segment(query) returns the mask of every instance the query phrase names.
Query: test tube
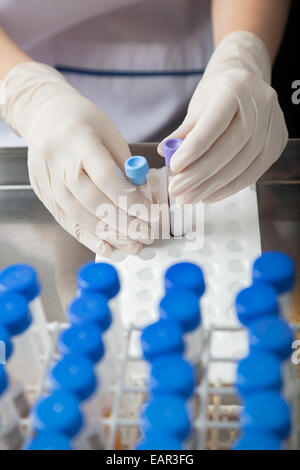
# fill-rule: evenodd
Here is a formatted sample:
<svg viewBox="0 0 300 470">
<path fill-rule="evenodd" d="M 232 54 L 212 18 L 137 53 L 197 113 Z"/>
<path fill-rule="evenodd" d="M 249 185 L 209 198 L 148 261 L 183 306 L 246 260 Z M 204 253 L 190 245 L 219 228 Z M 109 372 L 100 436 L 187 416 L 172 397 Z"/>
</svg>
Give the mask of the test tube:
<svg viewBox="0 0 300 470">
<path fill-rule="evenodd" d="M 168 320 L 161 319 L 143 329 L 141 336 L 141 345 L 144 358 L 151 363 L 156 358 L 164 354 L 173 353 L 182 354 L 184 350 L 183 333 L 181 328 L 178 323 L 173 320 L 167 319 Z"/>
<path fill-rule="evenodd" d="M 280 318 L 266 317 L 268 318 L 263 318 L 252 323 L 249 334 L 250 351 L 261 351 L 268 352 L 275 355 L 277 357 L 282 361 L 288 359 L 292 353 L 293 333 L 287 322 Z"/>
<path fill-rule="evenodd" d="M 257 393 L 262 391 L 271 390 L 279 392 L 281 390 L 282 384 L 281 364 L 278 358 L 272 354 L 268 353 L 269 352 L 252 351 L 249 355 L 238 363 L 236 375 L 236 388 L 238 393 L 241 397 L 245 397 L 251 394 Z"/>
<path fill-rule="evenodd" d="M 152 196 L 151 189 L 147 181 L 147 175 L 149 171 L 149 168 L 147 160 L 144 156 L 132 156 L 125 161 L 125 174 L 134 185 L 136 185 L 146 198 L 152 202 Z"/>
<path fill-rule="evenodd" d="M 124 334 L 122 320 L 120 316 L 120 312 L 118 300 L 118 296 L 120 289 L 120 282 L 117 270 L 110 263 L 98 262 L 100 263 L 91 262 L 84 265 L 77 273 L 77 284 L 79 291 L 79 296 L 88 293 L 98 293 L 105 297 L 108 303 L 112 313 L 113 321 L 112 326 L 108 332 L 108 338 L 110 343 L 110 347 L 108 351 L 112 350 L 116 356 L 121 354 L 125 346 Z"/>
<path fill-rule="evenodd" d="M 32 414 L 32 424 L 37 433 L 48 432 L 53 432 L 61 434 L 69 438 L 72 438 L 79 433 L 83 425 L 83 418 L 80 409 L 80 403 L 73 395 L 63 391 L 56 391 L 49 395 L 40 398 L 33 409 Z"/>
<path fill-rule="evenodd" d="M 152 431 L 157 431 L 176 438 L 182 442 L 190 435 L 191 428 L 189 415 L 184 400 L 183 400 L 177 396 L 167 395 L 162 395 L 155 397 L 148 402 L 144 408 L 141 415 L 141 427 L 145 434 Z"/>
<path fill-rule="evenodd" d="M 83 294 L 82 296 L 75 299 L 71 303 L 68 309 L 68 318 L 72 325 L 82 325 L 91 324 L 100 329 L 102 333 L 102 338 L 104 343 L 104 347 L 106 352 L 104 361 L 100 361 L 96 368 L 96 375 L 101 379 L 101 409 L 104 416 L 109 416 L 113 406 L 114 394 L 110 389 L 112 385 L 116 385 L 119 375 L 119 360 L 113 347 L 111 339 L 107 334 L 112 321 L 111 313 L 106 298 L 100 294 L 92 291 Z"/>
<path fill-rule="evenodd" d="M 8 364 L 8 371 L 11 378 L 14 383 L 21 381 L 25 387 L 36 388 L 40 383 L 42 377 L 43 369 L 41 360 L 36 342 L 36 337 L 31 329 L 32 317 L 26 300 L 22 295 L 11 292 L 6 292 L 0 298 L 1 323 L 7 328 L 11 336 L 14 336 L 14 353 Z"/>
<path fill-rule="evenodd" d="M 245 405 L 241 414 L 241 425 L 245 433 L 252 432 L 269 433 L 276 436 L 280 439 L 284 439 L 288 437 L 291 425 L 290 416 L 290 410 L 288 405 L 285 400 L 281 397 L 279 393 L 272 391 L 268 391 L 250 395 L 245 401 Z"/>
<path fill-rule="evenodd" d="M 198 297 L 191 291 L 178 288 L 168 291 L 159 304 L 159 313 L 161 319 L 171 319 L 179 323 L 184 333 L 184 339 L 187 345 L 186 352 L 186 356 L 196 368 L 198 378 L 200 377 L 201 357 L 201 347 L 200 328 L 201 318 Z"/>
<path fill-rule="evenodd" d="M 257 320 L 267 317 L 274 317 L 278 316 L 279 311 L 276 292 L 273 287 L 267 284 L 257 283 L 240 291 L 236 297 L 235 304 L 238 319 L 242 325 L 248 327 Z"/>
<path fill-rule="evenodd" d="M 186 234 L 192 230 L 192 220 L 187 220 L 184 216 L 184 209 L 178 205 L 174 199 L 170 199 L 169 202 L 170 208 L 171 230 L 171 234 L 175 237 L 181 237 Z M 165 159 L 166 169 L 167 169 L 168 187 L 171 182 L 174 176 L 170 168 L 171 159 L 173 155 L 179 148 L 183 141 L 182 139 L 176 138 L 166 140 L 163 144 L 163 155 Z"/>
<path fill-rule="evenodd" d="M 200 267 L 193 263 L 189 262 L 179 262 L 181 263 L 176 263 L 169 267 L 165 273 L 164 280 L 165 289 L 166 293 L 170 290 L 180 288 L 189 290 L 193 292 L 200 299 L 205 291 L 205 283 L 203 273 Z"/>
<path fill-rule="evenodd" d="M 272 285 L 278 295 L 280 307 L 280 310 L 285 319 L 289 321 L 291 308 L 290 299 L 290 293 L 295 284 L 295 272 L 296 270 L 294 261 L 287 255 L 283 253 L 275 251 L 269 251 L 263 253 L 260 257 L 256 259 L 253 265 L 252 275 L 253 277 L 253 282 L 264 282 Z"/>
<path fill-rule="evenodd" d="M 167 434 L 164 434 L 160 432 L 153 431 L 147 433 L 144 437 L 140 439 L 136 446 L 136 450 L 182 450 L 182 444 L 181 440 Z"/>
<path fill-rule="evenodd" d="M 39 344 L 39 353 L 44 356 L 48 354 L 51 346 L 49 333 L 47 327 L 47 322 L 40 295 L 41 287 L 36 271 L 31 266 L 24 264 L 15 264 L 3 269 L 0 273 L 0 292 L 4 292 L 11 291 L 24 296 L 29 304 L 30 311 L 33 317 L 33 330 L 36 336 L 36 343 Z"/>
<path fill-rule="evenodd" d="M 101 330 L 95 324 L 89 323 L 79 325 L 75 325 L 71 326 L 61 333 L 58 339 L 58 350 L 61 354 L 66 355 L 78 354 L 86 357 L 99 369 L 99 361 L 104 357 L 104 347 L 102 339 Z M 104 448 L 103 428 L 101 422 L 103 416 L 102 407 L 106 400 L 102 396 L 103 387 L 101 382 L 101 388 L 97 389 L 91 398 L 84 403 L 84 415 L 86 418 L 86 425 L 84 431 L 80 434 L 78 443 L 75 447 L 91 450 L 99 450 Z M 101 371 L 97 375 L 101 375 Z M 98 385 L 99 388 L 99 380 Z"/>
<path fill-rule="evenodd" d="M 101 423 L 102 416 L 102 399 L 101 388 L 97 389 L 97 382 L 93 367 L 93 363 L 87 358 L 79 354 L 73 353 L 64 357 L 55 364 L 50 374 L 49 380 L 51 389 L 64 391 L 73 395 L 81 402 L 81 410 L 86 422 L 83 430 L 74 443 L 75 447 L 84 450 L 97 450 L 105 448 L 104 441 L 104 435 Z M 96 448 L 92 447 L 97 443 Z"/>
<path fill-rule="evenodd" d="M 172 396 L 177 396 L 186 401 L 186 405 L 189 411 L 190 416 L 196 416 L 196 405 L 194 392 L 196 385 L 196 376 L 194 368 L 178 354 L 171 354 L 159 357 L 152 362 L 149 380 L 149 389 L 154 400 L 159 395 Z M 193 445 L 191 441 L 187 447 L 192 448 Z"/>
<path fill-rule="evenodd" d="M 259 432 L 247 432 L 242 435 L 234 444 L 232 450 L 242 451 L 249 450 L 281 450 L 282 448 L 281 441 L 276 435 Z"/>
<path fill-rule="evenodd" d="M 56 391 L 64 391 L 76 397 L 81 402 L 88 399 L 95 392 L 97 384 L 96 376 L 95 376 L 92 362 L 88 359 L 78 354 L 73 353 L 73 354 L 63 357 L 57 361 L 50 372 L 49 377 L 50 389 Z"/>
<path fill-rule="evenodd" d="M 54 432 L 42 432 L 28 442 L 24 448 L 24 450 L 36 451 L 47 450 L 51 451 L 52 450 L 73 450 L 71 446 L 70 441 L 67 437 L 61 434 Z"/>
<path fill-rule="evenodd" d="M 12 398 L 11 396 L 9 382 L 7 374 L 3 365 L 0 363 L 0 450 L 16 450 L 21 448 L 23 443 L 23 434 L 19 417 Z"/>
<path fill-rule="evenodd" d="M 58 351 L 63 355 L 80 354 L 89 359 L 94 364 L 98 363 L 104 354 L 104 346 L 102 338 L 101 330 L 91 323 L 85 323 L 87 324 L 76 325 L 72 325 L 63 331 L 61 333 L 58 338 L 57 345 Z"/>
<path fill-rule="evenodd" d="M 149 378 L 149 389 L 152 395 L 152 396 L 161 395 L 177 395 L 185 400 L 189 399 L 193 395 L 196 384 L 195 372 L 192 366 L 178 354 L 170 354 L 155 358 L 151 365 L 150 377 Z"/>
<path fill-rule="evenodd" d="M 110 326 L 112 322 L 112 318 L 110 310 L 108 306 L 107 299 L 101 294 L 91 291 L 73 300 L 68 308 L 68 318 L 72 325 L 79 325 L 92 324 L 99 328 L 102 333 L 102 339 L 104 343 L 104 347 L 106 352 L 106 360 L 104 363 L 100 362 L 100 370 L 102 370 L 101 378 L 107 385 L 107 379 L 110 383 L 118 377 L 119 361 L 115 351 L 115 347 L 111 338 L 108 334 Z M 102 376 L 107 374 L 107 378 Z M 105 369 L 107 373 L 105 374 Z"/>
</svg>

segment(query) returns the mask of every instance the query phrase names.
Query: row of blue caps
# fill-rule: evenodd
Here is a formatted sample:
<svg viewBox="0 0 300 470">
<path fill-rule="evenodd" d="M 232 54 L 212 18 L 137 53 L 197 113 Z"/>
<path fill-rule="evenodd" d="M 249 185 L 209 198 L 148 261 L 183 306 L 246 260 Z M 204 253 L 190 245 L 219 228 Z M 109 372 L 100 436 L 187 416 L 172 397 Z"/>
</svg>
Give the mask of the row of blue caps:
<svg viewBox="0 0 300 470">
<path fill-rule="evenodd" d="M 0 339 L 5 345 L 6 361 L 10 358 L 13 352 L 13 344 L 11 338 L 24 332 L 32 324 L 32 316 L 28 304 L 34 299 L 39 296 L 41 289 L 40 283 L 36 272 L 31 266 L 24 264 L 15 264 L 5 268 L 0 271 Z"/>
<path fill-rule="evenodd" d="M 102 335 L 110 326 L 112 322 L 112 316 L 107 302 L 117 295 L 120 289 L 120 284 L 118 274 L 115 268 L 107 263 L 96 263 L 92 262 L 85 265 L 78 271 L 77 278 L 78 295 L 69 305 L 67 314 L 70 326 L 60 334 L 57 343 L 57 348 L 62 356 L 53 367 L 49 374 L 51 393 L 47 396 L 40 399 L 35 405 L 32 415 L 33 425 L 38 433 L 36 437 L 28 443 L 26 448 L 31 450 L 38 449 L 48 446 L 59 449 L 67 439 L 67 442 L 78 433 L 83 425 L 83 417 L 80 411 L 80 403 L 92 396 L 99 385 L 94 370 L 94 365 L 104 357 L 104 347 Z M 49 445 L 46 441 L 50 433 Z"/>
<path fill-rule="evenodd" d="M 244 409 L 241 416 L 241 423 L 244 434 L 234 446 L 235 450 L 252 450 L 266 449 L 273 450 L 281 448 L 281 441 L 288 436 L 290 429 L 290 412 L 288 404 L 280 395 L 282 384 L 281 362 L 285 360 L 290 356 L 292 351 L 293 333 L 287 322 L 279 316 L 278 296 L 290 292 L 295 285 L 295 266 L 293 260 L 283 252 L 264 252 L 254 263 L 252 273 L 253 285 L 241 291 L 236 298 L 236 309 L 239 320 L 249 331 L 249 355 L 240 361 L 237 368 L 236 385 L 237 390 L 244 402 Z"/>
<path fill-rule="evenodd" d="M 39 280 L 36 272 L 31 266 L 24 264 L 15 264 L 0 270 L 0 340 L 5 346 L 5 358 L 7 362 L 13 354 L 13 337 L 22 334 L 32 324 L 32 316 L 28 304 L 40 294 L 41 289 Z M 0 397 L 8 388 L 9 380 L 5 370 L 4 365 L 0 365 Z"/>
<path fill-rule="evenodd" d="M 182 443 L 188 436 L 190 432 L 190 420 L 186 405 L 186 401 L 193 393 L 196 384 L 195 369 L 181 356 L 184 351 L 184 334 L 192 331 L 200 325 L 201 319 L 199 304 L 199 299 L 205 291 L 205 285 L 202 270 L 193 263 L 184 262 L 172 265 L 166 272 L 164 278 L 165 294 L 159 305 L 159 320 L 144 329 L 141 336 L 141 343 L 144 358 L 150 363 L 151 367 L 149 381 L 150 399 L 143 409 L 141 417 L 142 430 L 144 435 L 137 446 L 137 450 L 155 449 L 174 450 L 182 448 Z"/>
</svg>

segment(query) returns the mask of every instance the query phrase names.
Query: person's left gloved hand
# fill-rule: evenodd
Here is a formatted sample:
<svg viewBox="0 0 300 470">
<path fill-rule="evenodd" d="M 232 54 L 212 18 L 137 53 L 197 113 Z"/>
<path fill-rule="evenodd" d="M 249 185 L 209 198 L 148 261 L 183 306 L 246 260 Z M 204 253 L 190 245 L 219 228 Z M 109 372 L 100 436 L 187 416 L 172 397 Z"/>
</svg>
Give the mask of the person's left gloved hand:
<svg viewBox="0 0 300 470">
<path fill-rule="evenodd" d="M 186 117 L 181 126 L 165 139 L 174 138 L 181 138 L 185 140 L 171 159 L 171 170 L 176 175 L 169 187 L 170 195 L 180 204 L 192 203 L 201 200 L 208 203 L 220 200 L 244 188 L 258 179 L 280 156 L 288 140 L 288 134 L 283 114 L 278 101 L 276 92 L 270 85 L 271 66 L 269 55 L 262 41 L 252 33 L 244 32 L 234 32 L 225 37 L 216 49 L 209 62 L 204 75 L 191 99 Z M 162 142 L 157 149 L 162 155 Z"/>
</svg>

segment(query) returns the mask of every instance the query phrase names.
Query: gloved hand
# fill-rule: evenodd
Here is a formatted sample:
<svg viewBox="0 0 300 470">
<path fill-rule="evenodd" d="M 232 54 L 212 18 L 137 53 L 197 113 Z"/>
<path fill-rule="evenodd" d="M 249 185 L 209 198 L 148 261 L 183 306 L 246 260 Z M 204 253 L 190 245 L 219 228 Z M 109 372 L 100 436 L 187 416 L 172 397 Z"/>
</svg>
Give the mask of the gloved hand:
<svg viewBox="0 0 300 470">
<path fill-rule="evenodd" d="M 71 87 L 60 73 L 48 66 L 34 62 L 24 62 L 11 70 L 2 84 L 3 103 L 0 109 L 2 116 L 11 127 L 28 142 L 28 163 L 30 182 L 37 195 L 59 223 L 79 241 L 98 254 L 108 257 L 113 247 L 121 248 L 130 253 L 137 253 L 144 243 L 152 243 L 149 233 L 150 202 L 125 177 L 120 169 L 124 169 L 124 162 L 130 155 L 129 147 L 115 127 L 101 110 Z M 138 214 L 131 210 L 131 204 L 143 204 L 147 211 L 141 211 L 139 221 L 133 216 Z M 126 231 L 131 222 L 138 226 L 138 233 L 130 233 L 130 239 Z M 107 207 L 109 214 L 105 213 Z"/>
<path fill-rule="evenodd" d="M 179 204 L 190 203 L 202 200 L 208 203 L 220 200 L 244 188 L 258 179 L 280 156 L 287 142 L 288 134 L 283 114 L 279 105 L 276 92 L 270 85 L 271 66 L 268 53 L 262 41 L 252 33 L 244 32 L 233 32 L 225 37 L 216 49 L 209 62 L 205 72 L 189 104 L 187 115 L 180 127 L 166 138 L 181 138 L 185 140 L 171 159 L 171 169 L 176 175 L 169 186 L 170 196 L 175 198 Z M 162 154 L 162 142 L 157 150 Z"/>
</svg>

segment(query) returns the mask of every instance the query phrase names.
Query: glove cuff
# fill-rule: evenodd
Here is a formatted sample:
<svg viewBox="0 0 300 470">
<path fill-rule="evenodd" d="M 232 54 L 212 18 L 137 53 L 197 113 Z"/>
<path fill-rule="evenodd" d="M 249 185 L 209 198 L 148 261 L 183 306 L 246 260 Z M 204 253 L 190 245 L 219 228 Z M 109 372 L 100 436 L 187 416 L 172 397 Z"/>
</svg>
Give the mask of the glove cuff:
<svg viewBox="0 0 300 470">
<path fill-rule="evenodd" d="M 236 31 L 225 36 L 215 50 L 206 68 L 205 75 L 207 76 L 217 72 L 231 69 L 236 67 L 245 69 L 252 73 L 256 74 L 270 85 L 271 79 L 271 71 L 272 69 L 270 57 L 266 47 L 262 40 L 254 34 L 246 31 Z"/>
<path fill-rule="evenodd" d="M 33 62 L 24 62 L 14 67 L 0 83 L 0 115 L 15 132 L 27 140 L 31 124 L 36 114 L 49 103 L 53 97 L 63 94 L 73 94 L 78 92 L 68 84 L 63 75 L 50 66 L 32 61 Z"/>
</svg>

